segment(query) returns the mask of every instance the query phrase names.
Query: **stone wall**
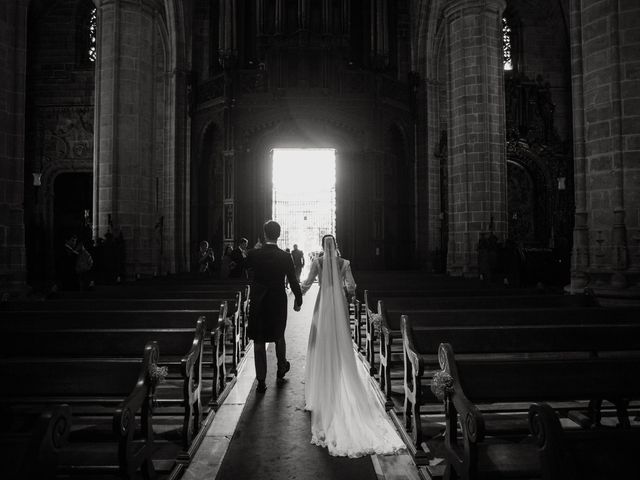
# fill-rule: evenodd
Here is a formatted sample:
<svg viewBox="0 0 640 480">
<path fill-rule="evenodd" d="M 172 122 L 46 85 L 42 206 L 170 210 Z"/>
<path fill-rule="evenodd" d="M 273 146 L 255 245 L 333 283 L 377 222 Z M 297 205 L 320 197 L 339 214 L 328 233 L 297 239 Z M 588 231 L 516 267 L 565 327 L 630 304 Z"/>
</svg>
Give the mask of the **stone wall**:
<svg viewBox="0 0 640 480">
<path fill-rule="evenodd" d="M 614 1 L 608 0 L 573 0 L 571 12 L 571 31 L 575 141 L 576 221 L 574 240 L 572 286 L 577 289 L 586 285 L 623 287 L 637 280 L 640 267 L 640 4 L 633 0 Z"/>
<path fill-rule="evenodd" d="M 30 9 L 28 24 L 28 41 L 25 176 L 25 217 L 27 258 L 30 284 L 35 285 L 47 279 L 52 280 L 59 276 L 55 269 L 55 259 L 61 252 L 63 237 L 75 233 L 85 242 L 90 240 L 91 231 L 83 215 L 78 212 L 73 225 L 56 225 L 54 186 L 58 175 L 71 172 L 87 172 L 87 182 L 91 182 L 91 175 L 93 168 L 94 65 L 89 56 L 89 16 L 94 6 L 91 0 L 63 0 L 54 4 L 34 4 Z M 40 174 L 40 185 L 35 185 L 31 178 L 32 174 Z"/>
<path fill-rule="evenodd" d="M 24 241 L 23 199 L 24 177 L 24 133 L 26 50 L 26 2 L 21 0 L 8 0 L 0 3 L 0 286 L 2 290 L 19 288 L 23 285 L 26 275 L 26 263 Z"/>
</svg>

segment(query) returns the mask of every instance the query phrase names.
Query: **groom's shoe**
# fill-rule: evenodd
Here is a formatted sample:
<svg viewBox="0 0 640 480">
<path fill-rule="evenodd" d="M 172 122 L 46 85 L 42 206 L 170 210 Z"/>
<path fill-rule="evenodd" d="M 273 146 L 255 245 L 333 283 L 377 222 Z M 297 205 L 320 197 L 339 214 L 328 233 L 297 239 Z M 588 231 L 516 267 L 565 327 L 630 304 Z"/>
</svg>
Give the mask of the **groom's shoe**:
<svg viewBox="0 0 640 480">
<path fill-rule="evenodd" d="M 256 388 L 256 392 L 261 394 L 266 392 L 267 388 L 266 382 L 264 381 L 258 381 L 257 387 Z"/>
<path fill-rule="evenodd" d="M 290 363 L 291 362 L 287 361 L 282 369 L 278 369 L 277 374 L 277 379 L 279 382 L 283 382 L 286 374 L 290 369 Z"/>
</svg>

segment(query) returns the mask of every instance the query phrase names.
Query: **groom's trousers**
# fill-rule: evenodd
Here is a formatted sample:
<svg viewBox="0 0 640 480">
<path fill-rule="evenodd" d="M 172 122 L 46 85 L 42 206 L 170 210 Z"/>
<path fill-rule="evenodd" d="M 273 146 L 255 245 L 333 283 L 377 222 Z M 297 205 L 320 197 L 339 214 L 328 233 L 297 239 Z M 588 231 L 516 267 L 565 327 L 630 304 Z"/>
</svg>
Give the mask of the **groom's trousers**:
<svg viewBox="0 0 640 480">
<path fill-rule="evenodd" d="M 266 377 L 267 367 L 266 346 L 266 342 L 258 342 L 254 341 L 254 349 L 255 363 L 256 377 L 258 381 L 265 381 Z M 278 370 L 284 370 L 286 363 L 286 343 L 284 337 L 275 342 L 276 353 Z"/>
</svg>

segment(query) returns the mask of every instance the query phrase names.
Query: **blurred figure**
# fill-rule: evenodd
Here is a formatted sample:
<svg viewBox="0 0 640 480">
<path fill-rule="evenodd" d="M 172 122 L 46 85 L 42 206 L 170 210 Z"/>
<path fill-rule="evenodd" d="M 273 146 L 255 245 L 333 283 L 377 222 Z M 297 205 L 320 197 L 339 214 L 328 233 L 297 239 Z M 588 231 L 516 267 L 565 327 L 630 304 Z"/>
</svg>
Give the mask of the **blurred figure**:
<svg viewBox="0 0 640 480">
<path fill-rule="evenodd" d="M 303 251 L 298 249 L 298 245 L 294 243 L 293 248 L 291 254 L 294 265 L 294 269 L 297 280 L 300 281 L 301 272 L 305 264 L 304 254 Z"/>
<path fill-rule="evenodd" d="M 197 261 L 198 263 L 198 269 L 199 273 L 204 275 L 211 276 L 213 272 L 213 266 L 215 259 L 213 251 L 209 244 L 206 240 L 200 241 Z"/>
<path fill-rule="evenodd" d="M 91 276 L 91 272 L 93 265 L 93 259 L 89 251 L 84 247 L 83 243 L 78 241 L 75 250 L 77 252 L 75 264 L 75 271 L 77 276 L 79 288 L 82 290 L 93 288 L 94 283 Z"/>
<path fill-rule="evenodd" d="M 235 266 L 235 262 L 232 259 L 232 255 L 233 249 L 230 245 L 225 246 L 221 261 L 220 274 L 220 279 L 225 279 L 229 278 L 231 272 Z"/>
<path fill-rule="evenodd" d="M 76 234 L 73 234 L 68 237 L 64 244 L 64 260 L 62 266 L 62 270 L 60 274 L 61 285 L 63 289 L 68 289 L 72 290 L 78 288 L 78 276 L 76 270 L 76 264 L 79 253 L 78 247 L 79 242 Z"/>
<path fill-rule="evenodd" d="M 246 278 L 245 266 L 247 255 L 248 240 L 245 238 L 241 238 L 238 242 L 236 247 L 231 254 L 231 258 L 234 264 L 233 268 L 230 271 L 229 278 Z"/>
</svg>

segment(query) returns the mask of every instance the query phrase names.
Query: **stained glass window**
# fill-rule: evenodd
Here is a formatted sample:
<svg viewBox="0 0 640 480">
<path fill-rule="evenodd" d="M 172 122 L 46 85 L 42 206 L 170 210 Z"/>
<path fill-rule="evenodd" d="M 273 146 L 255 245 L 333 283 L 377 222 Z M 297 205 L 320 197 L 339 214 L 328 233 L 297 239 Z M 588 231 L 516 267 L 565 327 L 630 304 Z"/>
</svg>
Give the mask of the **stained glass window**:
<svg viewBox="0 0 640 480">
<path fill-rule="evenodd" d="M 502 31 L 503 53 L 503 60 L 504 70 L 513 70 L 511 51 L 512 51 L 512 45 L 511 28 L 506 18 L 503 17 L 502 22 Z"/>
<path fill-rule="evenodd" d="M 87 52 L 88 58 L 90 62 L 95 62 L 97 55 L 97 10 L 95 7 L 90 10 L 87 27 L 88 41 L 88 48 Z"/>
</svg>

